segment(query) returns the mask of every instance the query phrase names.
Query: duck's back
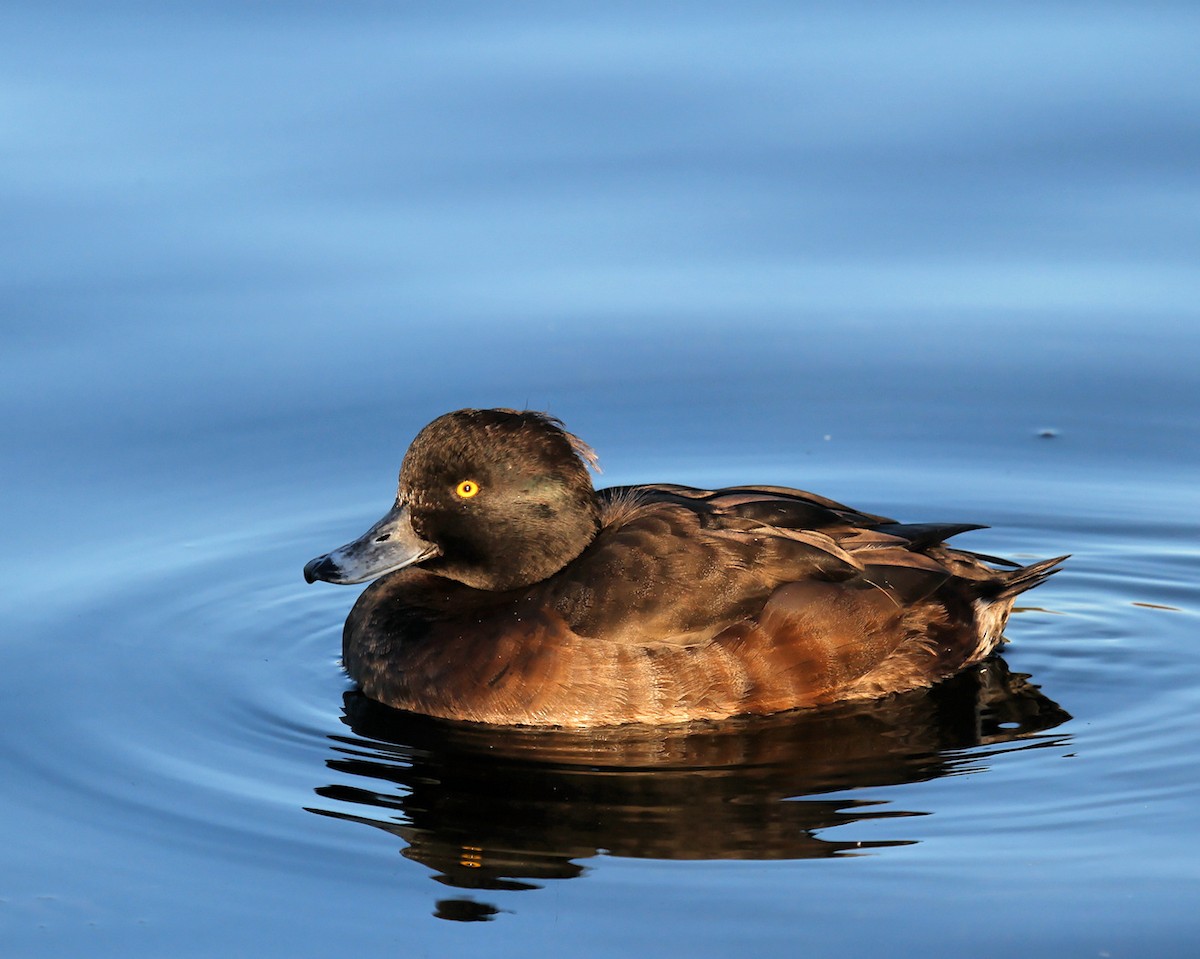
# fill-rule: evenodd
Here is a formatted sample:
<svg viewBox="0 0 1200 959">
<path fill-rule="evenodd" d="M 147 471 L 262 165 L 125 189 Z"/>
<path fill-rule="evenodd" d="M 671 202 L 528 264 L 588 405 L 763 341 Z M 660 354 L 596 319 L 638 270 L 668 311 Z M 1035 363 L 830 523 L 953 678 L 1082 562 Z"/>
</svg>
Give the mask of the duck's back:
<svg viewBox="0 0 1200 959">
<path fill-rule="evenodd" d="M 661 723 L 769 712 L 879 695 L 932 684 L 987 656 L 997 644 L 1014 596 L 1050 575 L 1058 560 L 1000 572 L 974 554 L 946 547 L 945 538 L 974 526 L 903 525 L 805 492 L 769 487 L 743 487 L 710 491 L 663 485 L 601 490 L 601 531 L 590 546 L 559 573 L 526 589 L 492 594 L 412 569 L 385 577 L 365 592 L 345 625 L 345 664 L 367 695 L 396 706 L 450 718 L 491 723 L 589 726 L 636 722 Z"/>
</svg>

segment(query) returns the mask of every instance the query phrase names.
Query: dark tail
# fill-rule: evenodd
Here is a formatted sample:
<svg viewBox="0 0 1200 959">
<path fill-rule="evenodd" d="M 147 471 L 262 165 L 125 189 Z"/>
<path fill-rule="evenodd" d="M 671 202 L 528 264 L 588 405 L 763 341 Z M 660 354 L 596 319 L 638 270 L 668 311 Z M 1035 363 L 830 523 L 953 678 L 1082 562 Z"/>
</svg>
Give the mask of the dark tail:
<svg viewBox="0 0 1200 959">
<path fill-rule="evenodd" d="M 1012 599 L 1019 594 L 1039 585 L 1060 569 L 1060 564 L 1069 558 L 1069 554 L 1019 568 L 1008 574 L 996 598 Z"/>
</svg>

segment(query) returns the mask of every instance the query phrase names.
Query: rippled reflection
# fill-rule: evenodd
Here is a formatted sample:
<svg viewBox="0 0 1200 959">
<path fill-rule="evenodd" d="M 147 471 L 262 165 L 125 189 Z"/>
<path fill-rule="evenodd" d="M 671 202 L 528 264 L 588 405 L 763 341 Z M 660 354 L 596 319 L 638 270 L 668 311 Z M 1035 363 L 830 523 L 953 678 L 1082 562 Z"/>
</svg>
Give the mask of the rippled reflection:
<svg viewBox="0 0 1200 959">
<path fill-rule="evenodd" d="M 344 719 L 355 735 L 336 736 L 329 766 L 340 780 L 314 790 L 332 803 L 309 811 L 380 828 L 403 840 L 402 854 L 433 869 L 439 882 L 463 889 L 519 890 L 537 888 L 542 880 L 574 878 L 584 872 L 581 862 L 603 851 L 614 856 L 684 860 L 826 858 L 912 842 L 898 822 L 892 839 L 861 842 L 822 838 L 823 830 L 864 820 L 922 815 L 924 811 L 894 809 L 879 801 L 810 798 L 835 791 L 921 781 L 982 768 L 970 747 L 1009 743 L 1020 749 L 1061 743 L 1067 737 L 1038 736 L 1071 717 L 997 658 L 932 690 L 874 702 L 771 717 L 661 728 L 632 727 L 589 732 L 499 729 L 443 722 L 391 710 L 352 692 L 346 695 Z M 466 899 L 438 901 L 437 916 L 473 922 L 495 917 L 495 906 Z"/>
</svg>

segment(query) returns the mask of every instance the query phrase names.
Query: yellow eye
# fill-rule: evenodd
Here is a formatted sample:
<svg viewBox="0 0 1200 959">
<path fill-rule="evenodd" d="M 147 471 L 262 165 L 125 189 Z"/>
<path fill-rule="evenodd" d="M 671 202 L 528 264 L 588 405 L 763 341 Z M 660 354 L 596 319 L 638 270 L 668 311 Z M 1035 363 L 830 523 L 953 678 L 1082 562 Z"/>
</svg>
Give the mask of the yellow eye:
<svg viewBox="0 0 1200 959">
<path fill-rule="evenodd" d="M 479 491 L 479 485 L 475 481 L 469 480 L 464 480 L 457 485 L 456 489 L 456 493 L 459 497 L 464 499 L 474 497 Z"/>
</svg>

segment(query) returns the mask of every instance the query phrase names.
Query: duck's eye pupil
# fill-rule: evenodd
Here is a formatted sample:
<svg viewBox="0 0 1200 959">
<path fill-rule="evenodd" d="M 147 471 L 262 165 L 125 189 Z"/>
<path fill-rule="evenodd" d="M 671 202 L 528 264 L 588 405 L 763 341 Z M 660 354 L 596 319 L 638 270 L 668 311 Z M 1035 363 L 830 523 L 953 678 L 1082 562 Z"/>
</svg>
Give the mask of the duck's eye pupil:
<svg viewBox="0 0 1200 959">
<path fill-rule="evenodd" d="M 476 495 L 479 490 L 479 485 L 475 482 L 470 480 L 466 480 L 459 483 L 456 489 L 456 494 L 462 498 L 470 498 Z"/>
</svg>

